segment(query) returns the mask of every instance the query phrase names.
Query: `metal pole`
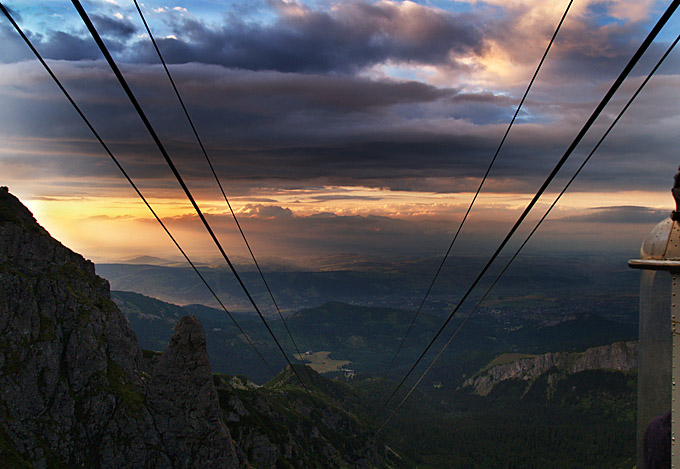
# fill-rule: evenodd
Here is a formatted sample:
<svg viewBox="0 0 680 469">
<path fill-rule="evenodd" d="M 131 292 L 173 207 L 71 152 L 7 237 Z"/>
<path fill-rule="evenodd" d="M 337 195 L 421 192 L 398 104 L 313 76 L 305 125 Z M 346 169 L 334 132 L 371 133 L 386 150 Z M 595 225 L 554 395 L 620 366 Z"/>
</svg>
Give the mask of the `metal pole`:
<svg viewBox="0 0 680 469">
<path fill-rule="evenodd" d="M 676 207 L 669 219 L 660 222 L 645 239 L 641 251 L 641 258 L 628 261 L 630 267 L 647 271 L 641 279 L 640 314 L 640 364 L 638 376 L 638 467 L 644 467 L 646 458 L 643 435 L 650 431 L 650 422 L 657 420 L 649 450 L 658 453 L 649 455 L 665 460 L 669 446 L 661 450 L 659 446 L 669 435 L 662 435 L 666 426 L 670 398 L 670 466 L 680 469 L 680 167 L 675 176 L 672 192 Z M 667 271 L 671 277 L 671 321 L 668 323 L 668 284 L 657 277 L 658 271 Z"/>
<path fill-rule="evenodd" d="M 680 347 L 680 304 L 675 300 L 680 298 L 680 284 L 678 281 L 678 274 L 674 272 L 672 274 L 672 330 L 673 334 L 672 345 L 672 386 L 671 419 L 671 467 L 676 468 L 680 467 L 680 453 L 679 449 L 680 429 Z"/>
<path fill-rule="evenodd" d="M 678 277 L 680 275 L 677 269 L 669 271 L 672 277 L 671 300 L 672 351 L 672 379 L 671 402 L 671 467 L 676 468 L 680 467 L 680 365 L 680 301 L 680 283 Z M 673 221 L 666 248 L 667 253 L 677 251 L 680 241 L 680 228 L 676 211 L 672 214 Z M 673 192 L 677 203 L 678 199 L 676 192 L 679 178 L 676 174 L 676 183 Z"/>
</svg>

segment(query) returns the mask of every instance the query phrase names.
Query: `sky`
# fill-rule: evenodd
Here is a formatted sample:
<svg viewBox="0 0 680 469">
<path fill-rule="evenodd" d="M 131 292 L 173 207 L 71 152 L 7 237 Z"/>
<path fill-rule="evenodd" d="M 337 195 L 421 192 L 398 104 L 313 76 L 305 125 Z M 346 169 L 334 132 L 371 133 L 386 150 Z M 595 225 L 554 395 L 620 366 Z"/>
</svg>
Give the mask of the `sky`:
<svg viewBox="0 0 680 469">
<path fill-rule="evenodd" d="M 521 0 L 343 1 L 310 0 L 224 1 L 141 2 L 143 11 L 256 255 L 290 259 L 346 253 L 412 257 L 443 256 L 565 8 L 567 1 Z M 38 221 L 63 243 L 96 262 L 122 261 L 142 254 L 177 259 L 178 252 L 8 22 L 1 21 L 0 36 L 0 180 L 32 210 Z M 468 220 L 453 254 L 490 254 L 554 166 L 669 2 L 649 0 L 576 0 Z M 680 61 L 674 51 L 617 126 L 529 245 L 538 252 L 600 251 L 636 254 L 644 236 L 675 207 L 669 192 L 679 163 Z M 209 263 L 219 255 L 69 1 L 3 1 L 192 258 Z M 104 0 L 83 2 L 177 166 L 231 256 L 247 255 L 229 212 L 169 84 L 131 0 Z M 573 155 L 528 220 L 537 220 L 680 30 L 680 19 L 673 18 Z"/>
</svg>

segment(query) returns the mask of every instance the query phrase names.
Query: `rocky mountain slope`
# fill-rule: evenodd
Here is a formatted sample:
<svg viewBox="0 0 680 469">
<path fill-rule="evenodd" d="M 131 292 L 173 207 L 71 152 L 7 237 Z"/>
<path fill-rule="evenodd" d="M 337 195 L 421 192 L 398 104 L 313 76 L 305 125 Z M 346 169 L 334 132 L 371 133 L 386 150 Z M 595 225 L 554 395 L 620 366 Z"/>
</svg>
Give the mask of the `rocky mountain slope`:
<svg viewBox="0 0 680 469">
<path fill-rule="evenodd" d="M 128 321 L 111 299 L 108 282 L 95 274 L 94 265 L 49 236 L 22 204 L 3 187 L 0 191 L 0 333 L 4 339 L 0 343 L 0 467 L 207 468 L 254 467 L 385 467 L 384 454 L 372 436 L 360 397 L 345 385 L 329 381 L 305 367 L 300 368 L 309 392 L 303 391 L 289 368 L 264 386 L 257 386 L 246 378 L 211 374 L 203 326 L 195 317 L 176 314 L 174 331 L 164 352 L 142 351 Z M 165 323 L 168 311 L 149 314 Z M 180 313 L 182 309 L 175 306 L 171 313 Z"/>
<path fill-rule="evenodd" d="M 219 404 L 209 367 L 202 327 L 195 321 L 187 317 L 179 322 L 170 344 L 154 366 L 147 364 L 126 319 L 110 299 L 108 282 L 95 275 L 93 264 L 54 240 L 34 219 L 31 213 L 3 187 L 0 192 L 0 329 L 3 339 L 0 343 L 0 458 L 7 467 L 235 467 L 239 464 L 236 452 L 228 432 L 220 418 Z"/>
<path fill-rule="evenodd" d="M 289 366 L 264 386 L 257 386 L 244 377 L 214 376 L 226 423 L 242 460 L 247 460 L 256 467 L 353 467 L 364 468 L 385 466 L 385 446 L 378 444 L 374 433 L 367 424 L 369 412 L 355 391 L 345 384 L 328 380 L 307 367 L 295 365 L 300 375 L 305 381 L 309 395 L 302 388 Z"/>
<path fill-rule="evenodd" d="M 510 380 L 519 380 L 526 381 L 528 385 L 541 376 L 548 376 L 548 384 L 553 384 L 557 381 L 563 379 L 568 375 L 591 370 L 602 370 L 628 372 L 635 372 L 637 368 L 637 341 L 620 342 L 605 346 L 591 348 L 579 353 L 559 352 L 533 356 L 519 356 L 507 354 L 498 357 L 484 369 L 464 382 L 463 388 L 472 388 L 474 393 L 481 396 L 488 395 L 498 383 Z"/>
</svg>

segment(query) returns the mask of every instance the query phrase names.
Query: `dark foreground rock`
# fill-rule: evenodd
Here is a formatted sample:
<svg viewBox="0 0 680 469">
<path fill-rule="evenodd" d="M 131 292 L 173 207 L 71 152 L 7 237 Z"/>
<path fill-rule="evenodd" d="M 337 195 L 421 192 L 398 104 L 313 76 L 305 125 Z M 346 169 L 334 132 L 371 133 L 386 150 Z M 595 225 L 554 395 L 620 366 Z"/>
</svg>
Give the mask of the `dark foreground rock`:
<svg viewBox="0 0 680 469">
<path fill-rule="evenodd" d="M 30 212 L 4 188 L 0 188 L 0 376 L 0 457 L 3 467 L 119 467 L 177 468 L 238 467 L 238 460 L 230 435 L 221 419 L 218 400 L 208 362 L 203 331 L 197 320 L 186 318 L 178 323 L 171 344 L 154 365 L 146 365 L 134 334 L 124 316 L 110 299 L 108 282 L 95 275 L 94 265 L 55 240 L 37 223 Z"/>
<path fill-rule="evenodd" d="M 186 468 L 196 461 L 209 461 L 216 467 L 236 466 L 235 449 L 228 431 L 220 418 L 221 413 L 206 350 L 206 338 L 200 322 L 192 317 L 184 317 L 177 323 L 174 334 L 167 348 L 153 368 L 153 373 L 147 393 L 148 405 L 154 415 L 160 416 L 156 422 L 163 443 L 175 464 Z"/>
</svg>

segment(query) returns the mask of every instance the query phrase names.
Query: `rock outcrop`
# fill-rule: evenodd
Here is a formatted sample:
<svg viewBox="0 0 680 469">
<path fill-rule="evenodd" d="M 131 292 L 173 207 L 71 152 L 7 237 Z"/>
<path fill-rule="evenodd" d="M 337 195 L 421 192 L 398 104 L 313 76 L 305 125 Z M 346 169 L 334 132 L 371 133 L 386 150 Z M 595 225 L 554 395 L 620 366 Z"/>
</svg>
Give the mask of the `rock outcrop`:
<svg viewBox="0 0 680 469">
<path fill-rule="evenodd" d="M 181 467 L 190 467 L 194 461 L 209 461 L 216 467 L 233 467 L 238 465 L 235 450 L 228 431 L 220 418 L 221 412 L 206 349 L 206 338 L 200 322 L 192 317 L 184 317 L 176 324 L 175 333 L 166 349 L 155 364 L 147 393 L 148 406 L 155 418 L 156 425 L 161 435 L 161 439 L 175 464 Z"/>
<path fill-rule="evenodd" d="M 309 394 L 300 389 L 299 382 L 289 366 L 267 384 L 258 388 L 244 378 L 228 378 L 223 375 L 216 375 L 215 380 L 226 422 L 233 438 L 242 463 L 246 462 L 260 468 L 293 467 L 355 468 L 390 467 L 386 463 L 385 451 L 380 449 L 373 432 L 359 416 L 367 414 L 366 409 L 362 409 L 357 396 L 346 384 L 328 380 L 309 368 L 301 365 L 295 365 L 305 381 Z"/>
<path fill-rule="evenodd" d="M 236 467 L 237 459 L 229 434 L 221 420 L 216 391 L 212 382 L 202 329 L 194 319 L 184 319 L 178 324 L 170 346 L 153 366 L 147 365 L 128 322 L 110 298 L 108 282 L 95 275 L 94 265 L 49 236 L 22 204 L 3 187 L 0 191 L 0 382 L 0 459 L 6 467 L 175 467 Z"/>
<path fill-rule="evenodd" d="M 592 348 L 580 353 L 561 352 L 518 358 L 495 366 L 493 362 L 484 370 L 464 382 L 463 388 L 472 388 L 475 394 L 485 396 L 489 394 L 497 384 L 509 380 L 520 380 L 531 382 L 540 376 L 549 375 L 549 382 L 553 383 L 567 375 L 590 370 L 601 370 L 631 372 L 637 370 L 637 341 L 619 342 L 609 345 Z"/>
</svg>

